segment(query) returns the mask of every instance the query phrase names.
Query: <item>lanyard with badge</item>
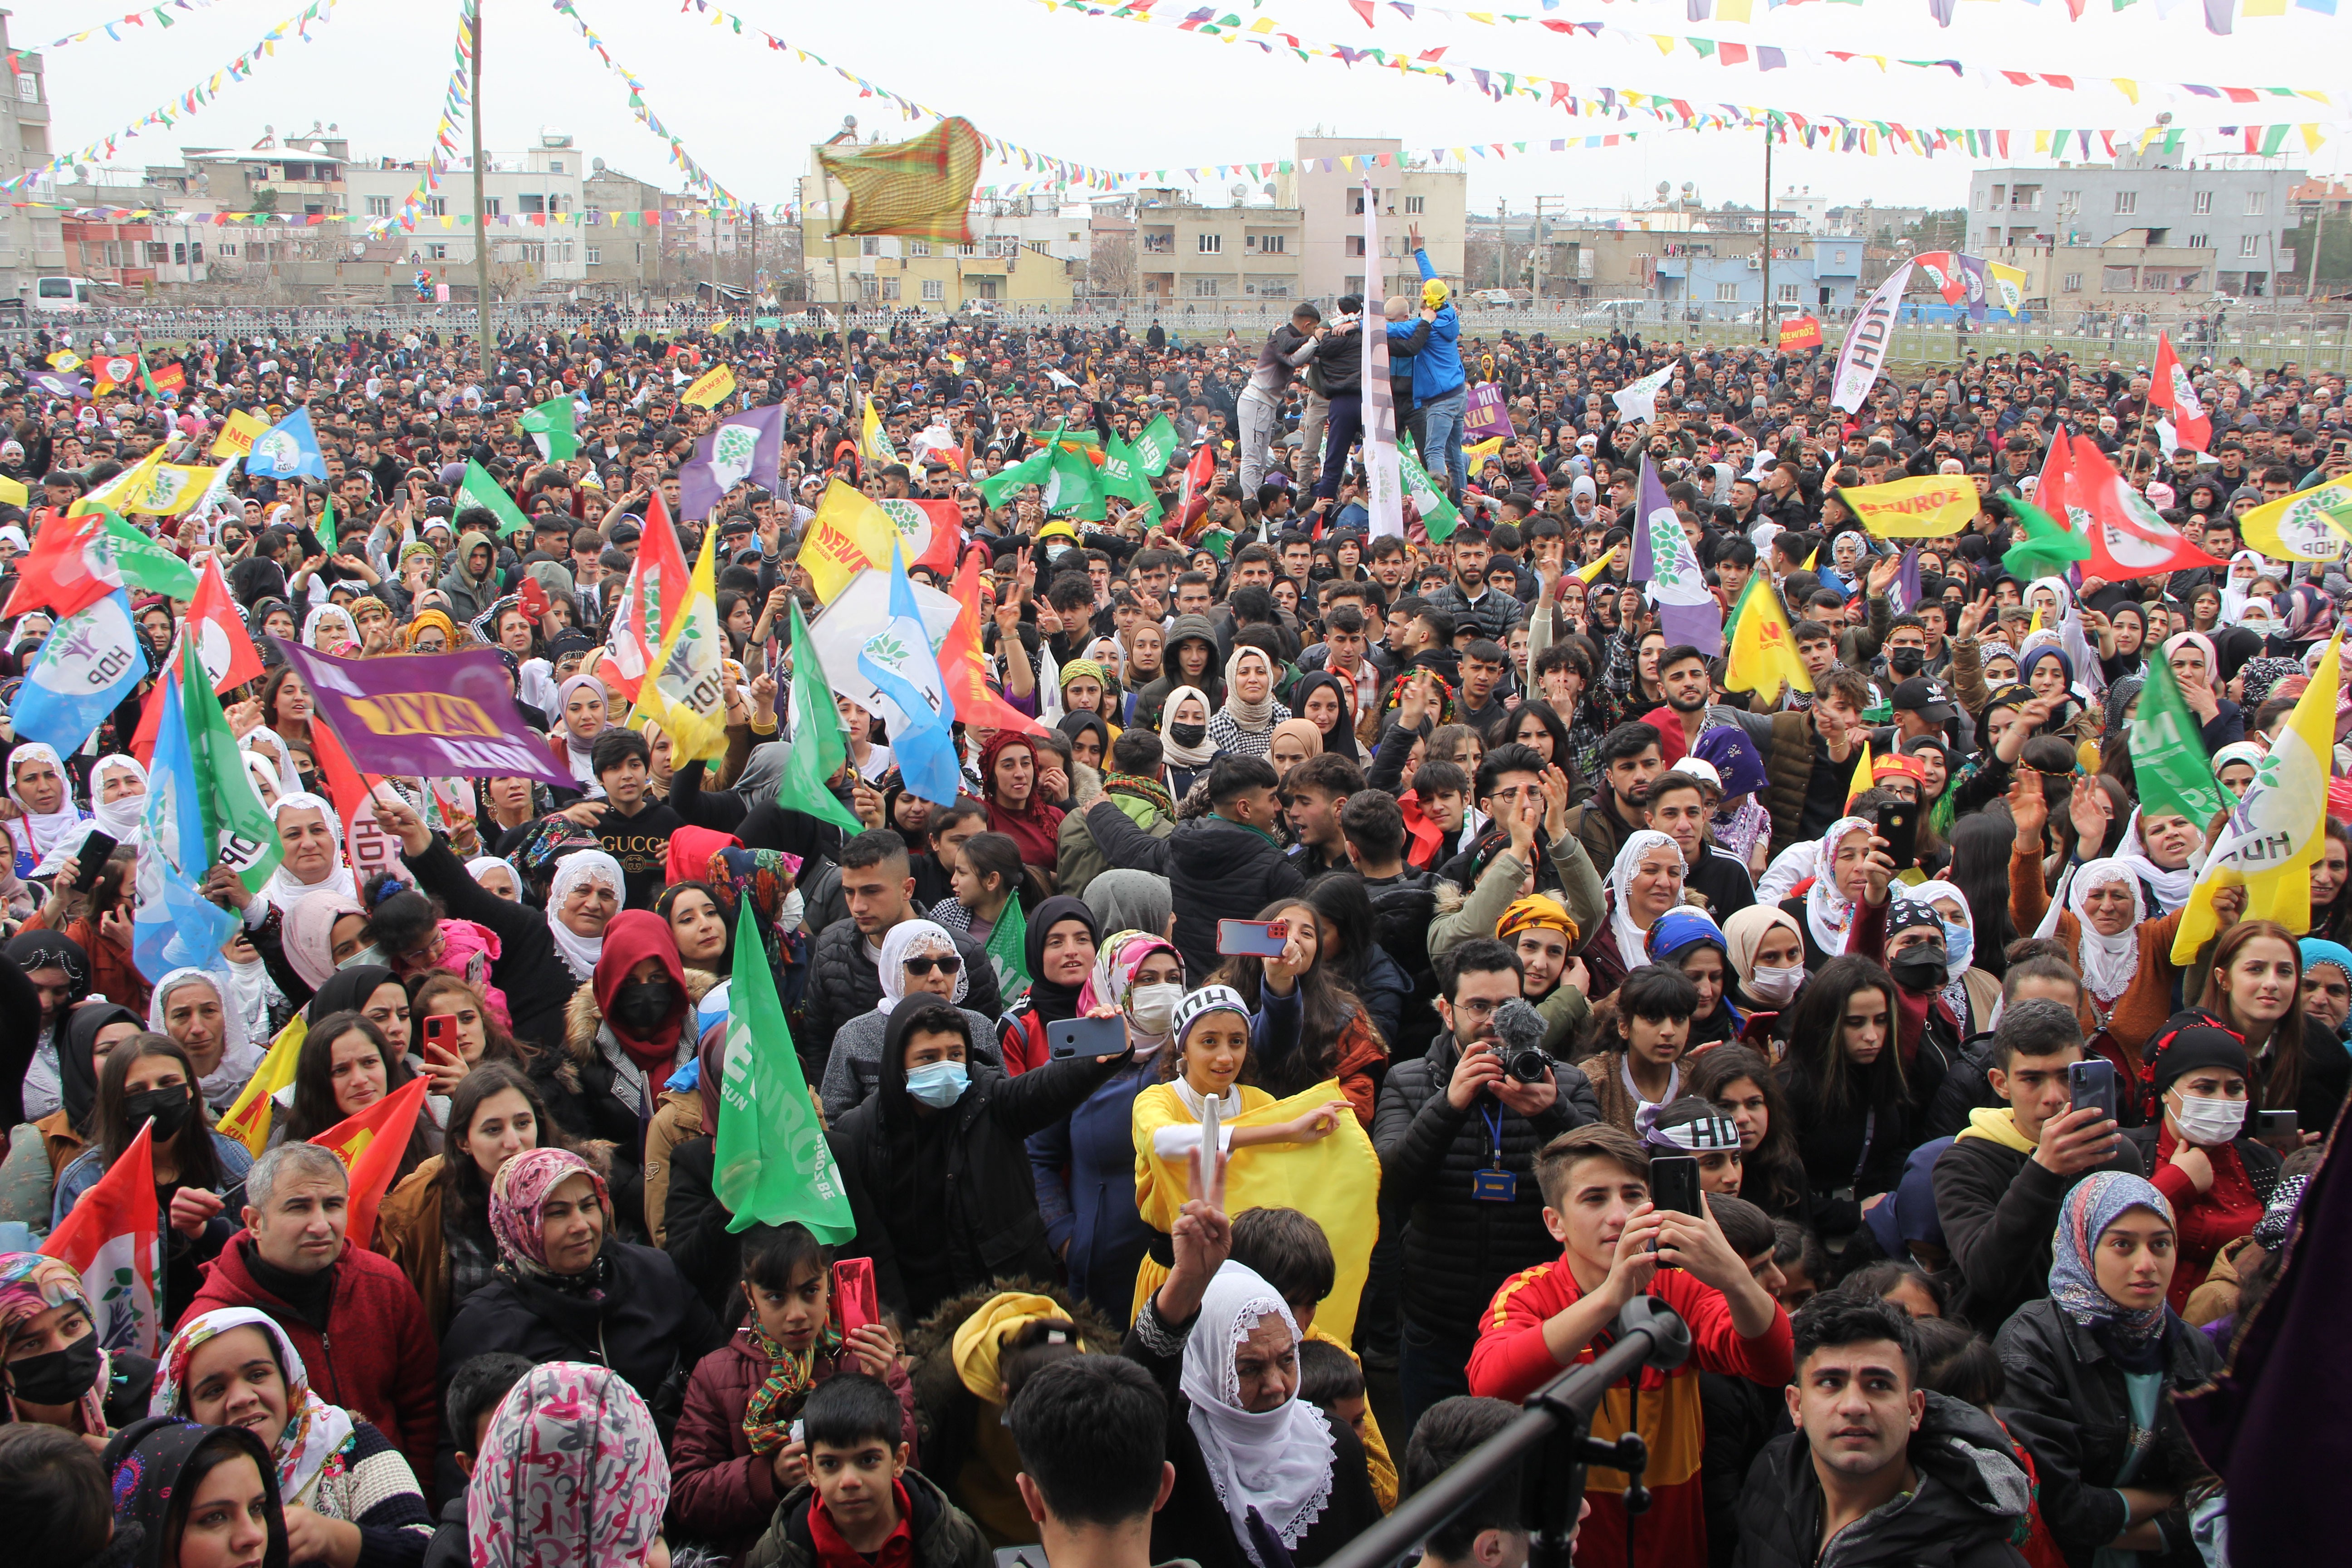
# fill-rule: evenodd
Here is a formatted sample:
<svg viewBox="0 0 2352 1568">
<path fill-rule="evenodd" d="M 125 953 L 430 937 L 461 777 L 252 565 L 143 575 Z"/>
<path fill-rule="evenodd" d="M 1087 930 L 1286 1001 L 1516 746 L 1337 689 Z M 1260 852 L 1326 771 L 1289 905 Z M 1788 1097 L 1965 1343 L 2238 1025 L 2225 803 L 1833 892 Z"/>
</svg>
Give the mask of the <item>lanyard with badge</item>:
<svg viewBox="0 0 2352 1568">
<path fill-rule="evenodd" d="M 1489 1166 L 1473 1172 L 1472 1198 L 1479 1202 L 1509 1203 L 1516 1201 L 1517 1174 L 1503 1167 L 1502 1107 L 1481 1102 L 1479 1110 L 1488 1130 L 1491 1161 Z"/>
</svg>

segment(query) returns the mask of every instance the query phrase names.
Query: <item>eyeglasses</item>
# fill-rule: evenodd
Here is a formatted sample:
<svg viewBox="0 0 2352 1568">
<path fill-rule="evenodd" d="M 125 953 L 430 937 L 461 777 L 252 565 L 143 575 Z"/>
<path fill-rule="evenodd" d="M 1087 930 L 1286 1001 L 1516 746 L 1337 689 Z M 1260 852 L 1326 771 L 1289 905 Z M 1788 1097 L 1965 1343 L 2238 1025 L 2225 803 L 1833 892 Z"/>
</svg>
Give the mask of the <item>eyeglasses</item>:
<svg viewBox="0 0 2352 1568">
<path fill-rule="evenodd" d="M 902 962 L 908 973 L 919 978 L 929 975 L 935 967 L 943 975 L 952 976 L 961 969 L 961 961 L 960 954 L 934 957 L 919 956 L 907 958 Z"/>
<path fill-rule="evenodd" d="M 1502 1000 L 1493 1000 L 1473 997 L 1452 1003 L 1454 1011 L 1474 1017 L 1483 1017 L 1492 1015 L 1502 1004 Z"/>
</svg>

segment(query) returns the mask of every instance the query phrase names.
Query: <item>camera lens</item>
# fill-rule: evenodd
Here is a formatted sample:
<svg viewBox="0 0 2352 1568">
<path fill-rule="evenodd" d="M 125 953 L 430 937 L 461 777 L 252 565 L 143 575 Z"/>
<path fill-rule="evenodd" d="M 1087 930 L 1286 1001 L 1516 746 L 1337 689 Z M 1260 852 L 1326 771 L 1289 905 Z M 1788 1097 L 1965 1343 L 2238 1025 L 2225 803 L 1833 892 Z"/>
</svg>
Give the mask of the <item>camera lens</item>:
<svg viewBox="0 0 2352 1568">
<path fill-rule="evenodd" d="M 1549 1058 L 1541 1049 L 1531 1048 L 1514 1052 L 1506 1064 L 1510 1077 L 1518 1081 L 1531 1083 L 1542 1081 L 1549 1075 L 1551 1068 Z"/>
</svg>

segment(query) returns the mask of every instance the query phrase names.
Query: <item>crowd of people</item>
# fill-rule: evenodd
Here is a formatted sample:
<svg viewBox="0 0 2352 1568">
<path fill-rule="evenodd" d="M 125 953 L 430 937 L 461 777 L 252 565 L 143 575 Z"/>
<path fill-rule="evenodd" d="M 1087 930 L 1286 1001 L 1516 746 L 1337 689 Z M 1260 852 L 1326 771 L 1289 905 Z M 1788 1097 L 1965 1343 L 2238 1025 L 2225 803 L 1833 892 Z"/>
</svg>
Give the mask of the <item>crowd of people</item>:
<svg viewBox="0 0 2352 1568">
<path fill-rule="evenodd" d="M 2007 353 L 1881 379 L 1858 413 L 1832 407 L 1830 359 L 1634 340 L 1476 336 L 1433 277 L 1414 295 L 1304 307 L 1264 342 L 994 323 L 651 337 L 509 335 L 485 380 L 475 343 L 414 335 L 185 343 L 177 396 L 0 392 L 0 469 L 31 492 L 0 527 L 5 580 L 88 493 L 152 451 L 196 463 L 233 413 L 310 419 L 323 481 L 236 476 L 226 501 L 130 523 L 224 574 L 266 669 L 223 701 L 283 858 L 257 893 L 221 866 L 205 889 L 236 922 L 217 964 L 141 972 L 142 721 L 190 607 L 139 599 L 149 679 L 75 750 L 10 741 L 0 871 L 0 1527 L 39 1563 L 974 1568 L 1006 1548 L 1069 1565 L 1283 1568 L 1323 1563 L 1490 1436 L 1648 1296 L 1689 1324 L 1690 1358 L 1607 1393 L 1593 1433 L 1644 1440 L 1643 1472 L 1591 1471 L 1576 1561 L 1599 1565 L 2225 1563 L 2228 1497 L 2172 1405 L 2212 1378 L 2274 1278 L 2352 1076 L 2352 829 L 2330 819 L 2301 931 L 2214 896 L 2219 933 L 2183 965 L 2173 942 L 2219 817 L 2141 805 L 2128 738 L 2148 669 L 2170 670 L 2222 789 L 2243 795 L 2322 664 L 2352 586 L 2335 563 L 2267 560 L 2239 531 L 2250 508 L 2348 472 L 2342 377 L 2200 363 L 2211 453 L 2158 447 L 2146 366 Z M 960 721 L 954 798 L 913 794 L 874 713 L 792 710 L 792 608 L 822 613 L 801 545 L 830 485 L 958 505 L 999 729 Z M 326 783 L 324 723 L 284 647 L 354 659 L 494 649 L 524 722 L 572 788 L 520 777 L 395 778 L 353 817 Z M 631 707 L 609 639 L 649 530 L 676 527 L 688 561 L 713 530 L 729 695 L 725 757 L 683 763 Z M 795 1175 L 836 1174 L 848 1226 L 736 1213 L 718 1159 L 734 975 L 766 962 L 825 1139 Z M 2119 582 L 2005 566 L 2052 441 L 2091 441 L 2209 565 Z M 1727 617 L 1756 578 L 1785 607 L 1805 683 L 1733 690 L 1720 648 L 1669 639 L 1628 548 L 1642 468 L 1652 469 Z M 147 1130 L 162 1245 L 153 1353 L 107 1338 L 108 1294 L 40 1247 Z M 1165 418 L 1178 448 L 1142 504 L 981 486 L 1065 431 L 1131 439 Z M 1385 332 L 1395 406 L 1454 513 L 1377 527 L 1362 465 L 1364 332 Z M 1862 528 L 1843 490 L 1939 472 L 1974 480 L 1976 516 L 1903 552 Z M 781 468 L 683 518 L 679 473 L 719 418 L 780 404 Z M 1514 1473 L 1419 1544 L 1432 1568 L 1520 1568 L 1530 1549 Z M 312 1139 L 421 1079 L 426 1108 L 381 1194 Z M 299 1058 L 253 1141 L 220 1121 L 296 1019 Z M 844 737 L 828 813 L 783 786 L 788 758 L 826 726 Z M 0 701 L 38 676 L 49 614 L 6 624 Z M 570 394 L 580 449 L 542 461 L 523 416 Z M 1500 388 L 1512 433 L 1465 436 L 1470 384 Z M 682 384 L 723 364 L 736 389 L 714 408 L 681 402 Z M 507 492 L 518 527 L 463 492 L 469 463 Z M 1665 370 L 1651 416 L 1611 395 Z M 357 826 L 395 848 L 356 863 Z"/>
</svg>

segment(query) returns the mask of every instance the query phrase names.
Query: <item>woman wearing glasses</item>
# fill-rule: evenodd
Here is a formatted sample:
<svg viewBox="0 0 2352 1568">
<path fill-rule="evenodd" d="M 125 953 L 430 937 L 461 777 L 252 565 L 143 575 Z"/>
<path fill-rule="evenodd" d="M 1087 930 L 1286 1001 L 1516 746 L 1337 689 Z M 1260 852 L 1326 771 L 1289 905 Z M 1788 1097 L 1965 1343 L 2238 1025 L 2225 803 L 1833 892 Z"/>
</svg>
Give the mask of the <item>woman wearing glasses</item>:
<svg viewBox="0 0 2352 1568">
<path fill-rule="evenodd" d="M 883 1050 L 890 1011 L 909 994 L 926 992 L 959 1007 L 971 1026 L 974 1054 L 996 1066 L 996 1025 L 980 1014 L 960 1006 L 969 993 L 970 978 L 952 936 L 941 926 L 928 920 L 911 920 L 893 927 L 883 937 L 878 966 L 882 994 L 877 1007 L 845 1023 L 835 1032 L 821 1092 L 828 1123 L 837 1124 L 843 1116 L 874 1094 L 880 1077 Z"/>
</svg>

